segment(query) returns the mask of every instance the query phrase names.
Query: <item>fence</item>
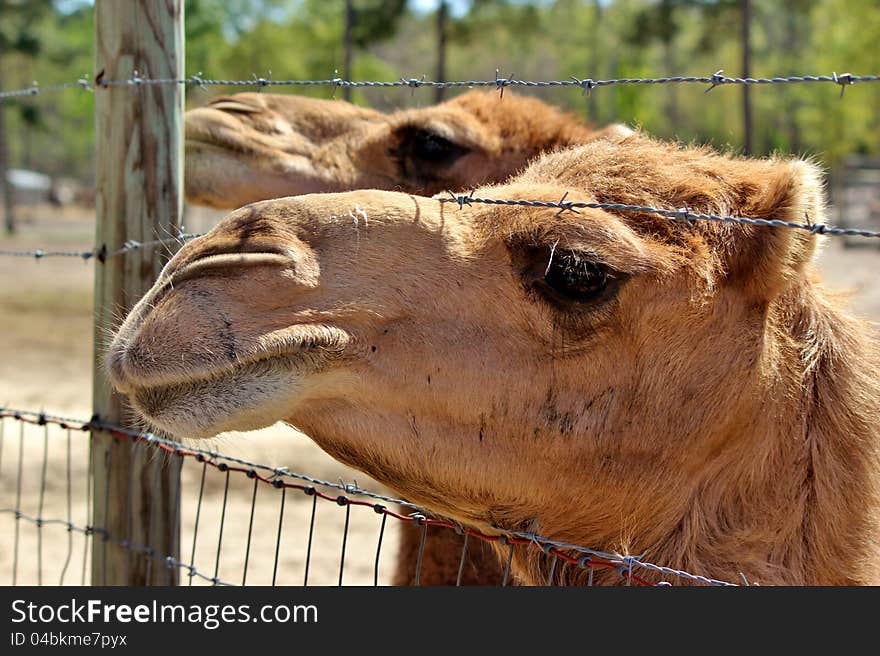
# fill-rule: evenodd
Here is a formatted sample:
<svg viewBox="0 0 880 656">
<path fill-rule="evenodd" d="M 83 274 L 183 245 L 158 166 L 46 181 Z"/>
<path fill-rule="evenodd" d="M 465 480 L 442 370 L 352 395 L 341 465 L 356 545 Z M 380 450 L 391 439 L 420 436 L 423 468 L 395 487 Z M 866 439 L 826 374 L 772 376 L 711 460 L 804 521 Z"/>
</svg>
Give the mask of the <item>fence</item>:
<svg viewBox="0 0 880 656">
<path fill-rule="evenodd" d="M 837 214 L 837 224 L 858 227 L 877 225 L 880 221 L 880 159 L 853 155 L 844 159 L 840 170 L 835 177 L 832 188 Z M 843 241 L 848 247 L 870 246 L 875 244 L 850 236 Z"/>
<path fill-rule="evenodd" d="M 504 88 L 532 88 L 567 87 L 581 89 L 583 94 L 602 87 L 629 85 L 696 84 L 706 86 L 706 93 L 720 86 L 736 85 L 741 86 L 815 83 L 833 84 L 841 87 L 841 96 L 847 86 L 880 81 L 880 75 L 857 75 L 848 73 L 827 75 L 777 76 L 766 78 L 724 76 L 722 69 L 709 76 L 689 76 L 649 78 L 583 79 L 572 76 L 569 80 L 523 80 L 511 75 L 505 78 L 498 70 L 493 80 L 432 81 L 424 78 L 402 78 L 398 80 L 347 80 L 337 76 L 320 80 L 272 79 L 270 74 L 264 77 L 253 73 L 251 79 L 216 79 L 203 77 L 202 73 L 182 78 L 157 78 L 143 77 L 136 71 L 127 79 L 109 79 L 99 76 L 93 81 L 84 77 L 74 81 L 41 86 L 36 81 L 29 87 L 0 92 L 0 100 L 75 89 L 93 92 L 97 89 L 107 89 L 116 87 L 175 86 L 206 88 L 210 86 L 264 88 L 277 87 L 320 86 L 338 88 L 458 88 L 493 88 L 503 94 Z"/>
<path fill-rule="evenodd" d="M 14 519 L 11 583 L 17 584 L 26 573 L 22 561 L 28 537 L 22 523 L 31 525 L 36 567 L 32 577 L 40 584 L 48 581 L 46 562 L 58 563 L 57 582 L 106 583 L 156 580 L 155 570 L 183 572 L 189 584 L 285 583 L 291 570 L 286 548 L 293 543 L 303 565 L 302 584 L 314 583 L 314 561 L 329 554 L 314 550 L 319 501 L 342 512 L 334 518 L 341 532 L 336 583 L 352 582 L 378 584 L 388 545 L 387 518 L 421 534 L 413 580 L 418 582 L 429 527 L 465 535 L 458 574 L 459 584 L 470 539 L 499 543 L 508 555 L 499 585 L 510 584 L 510 567 L 515 549 L 535 549 L 550 560 L 547 584 L 553 583 L 560 568 L 576 567 L 594 570 L 616 571 L 624 584 L 645 585 L 652 581 L 730 585 L 734 584 L 650 563 L 640 557 L 616 555 L 499 527 L 490 535 L 429 515 L 406 501 L 366 491 L 355 484 L 334 483 L 171 441 L 121 425 L 102 412 L 86 422 L 36 412 L 0 408 L 0 480 L 15 502 L 0 511 Z M 726 77 L 721 70 L 706 77 L 682 77 L 529 81 L 496 73 L 495 79 L 444 82 L 413 78 L 388 81 L 312 80 L 274 80 L 254 75 L 251 80 L 223 80 L 192 76 L 145 77 L 134 70 L 129 77 L 114 77 L 104 71 L 94 81 L 86 80 L 0 92 L 0 100 L 76 89 L 99 93 L 150 89 L 219 86 L 268 88 L 285 86 L 388 87 L 496 88 L 500 94 L 510 87 L 570 87 L 588 93 L 607 86 L 631 84 L 701 84 L 710 92 L 718 86 L 817 83 L 845 86 L 880 81 L 880 76 L 844 74 L 758 78 Z M 878 230 L 697 213 L 687 208 L 664 208 L 567 201 L 564 195 L 558 202 L 473 197 L 473 193 L 453 193 L 437 200 L 462 206 L 480 203 L 558 208 L 561 213 L 593 208 L 656 214 L 674 221 L 703 220 L 754 224 L 850 238 L 880 238 Z M 152 251 L 172 247 L 197 236 L 177 229 L 177 213 L 156 217 L 154 207 L 149 217 L 154 239 L 99 231 L 96 245 L 89 250 L 37 249 L 0 249 L 0 256 L 81 258 L 102 267 L 136 253 L 150 252 L 143 260 L 159 261 Z M 365 516 L 375 545 L 368 558 L 351 553 L 349 539 L 353 525 Z M 216 539 L 206 540 L 204 533 L 209 513 L 206 489 L 219 485 L 223 489 L 216 524 Z M 244 544 L 234 567 L 229 564 L 230 517 L 236 512 L 242 520 Z M 46 496 L 63 487 L 65 517 L 46 515 Z M 181 472 L 184 482 L 199 491 L 191 499 L 178 484 L 166 487 L 167 471 Z M 44 531 L 62 529 L 68 536 L 60 551 L 44 541 Z M 64 483 L 47 474 L 59 451 Z M 113 293 L 97 300 L 100 313 L 113 313 Z M 131 447 L 123 463 L 113 461 L 115 451 L 107 443 Z M 140 495 L 155 501 L 148 513 L 135 513 Z M 169 170 L 163 174 L 179 190 L 180 170 Z M 118 160 L 111 158 L 103 165 L 123 169 Z M 112 548 L 122 555 L 114 561 L 107 556 Z M 74 502 L 79 490 L 85 496 L 83 505 Z M 140 218 L 139 235 L 150 234 Z M 10 466 L 10 444 L 18 455 Z M 28 488 L 36 503 L 27 507 Z M 102 192 L 120 195 L 120 187 Z M 161 517 L 165 507 L 171 510 L 170 517 Z M 142 560 L 145 571 L 135 576 Z M 165 229 L 155 228 L 160 217 Z M 125 299 L 129 308 L 136 298 Z"/>
<path fill-rule="evenodd" d="M 417 585 L 420 579 L 421 556 L 428 538 L 428 527 L 436 527 L 466 536 L 460 557 L 459 584 L 470 538 L 505 545 L 508 556 L 498 585 L 510 584 L 510 566 L 515 548 L 534 549 L 551 559 L 547 584 L 555 582 L 556 567 L 573 566 L 590 570 L 615 570 L 627 585 L 653 585 L 640 574 L 651 572 L 673 580 L 677 579 L 709 585 L 733 585 L 726 582 L 650 563 L 638 557 L 607 553 L 573 544 L 551 540 L 536 534 L 509 531 L 497 526 L 490 535 L 445 519 L 432 518 L 413 503 L 361 489 L 357 484 L 335 483 L 207 450 L 93 420 L 85 421 L 20 410 L 0 408 L 0 477 L 4 466 L 15 471 L 15 505 L 0 508 L 0 513 L 14 516 L 12 584 L 18 580 L 22 520 L 35 526 L 37 582 L 43 584 L 43 527 L 59 526 L 69 534 L 58 582 L 63 583 L 73 561 L 73 533 L 79 533 L 92 548 L 104 549 L 112 543 L 132 553 L 143 554 L 160 566 L 183 570 L 191 581 L 196 578 L 213 585 L 245 585 L 253 574 L 249 568 L 257 556 L 254 531 L 259 489 L 272 490 L 278 509 L 272 525 L 271 559 L 259 559 L 272 565 L 263 572 L 272 586 L 278 583 L 286 514 L 289 520 L 288 490 L 299 492 L 309 501 L 300 539 L 304 544 L 303 586 L 309 584 L 319 500 L 345 509 L 340 546 L 337 585 L 343 585 L 348 554 L 347 547 L 353 509 L 371 510 L 377 523 L 374 554 L 370 560 L 371 583 L 378 586 L 388 517 L 421 531 L 420 545 L 413 578 Z M 73 434 L 98 431 L 169 457 L 196 464 L 197 495 L 194 501 L 188 560 L 157 552 L 151 545 L 135 543 L 93 523 L 88 509 L 91 495 L 88 479 L 94 475 L 94 458 L 86 443 L 74 439 Z M 241 570 L 236 578 L 220 576 L 224 541 L 234 476 L 251 482 L 245 514 L 247 530 Z M 65 471 L 66 517 L 44 517 L 45 496 L 52 483 L 46 474 L 51 452 L 50 427 L 63 432 L 62 466 Z M 216 538 L 201 553 L 202 558 L 210 555 L 207 572 L 197 557 L 204 512 L 205 490 L 209 469 L 221 475 L 223 490 Z M 26 426 L 39 427 L 40 455 L 35 458 L 38 483 L 34 513 L 26 512 L 21 496 L 30 478 L 24 466 L 33 435 L 26 432 Z M 80 488 L 85 490 L 85 509 L 79 512 L 79 521 L 74 521 L 72 471 L 83 468 L 85 462 L 86 482 L 79 481 Z M 14 467 L 9 467 L 10 419 L 19 426 Z M 85 583 L 88 568 L 86 556 L 82 556 L 80 580 Z M 101 585 L 107 572 L 92 572 L 92 581 Z M 135 493 L 134 478 L 129 477 L 128 495 Z M 78 446 L 80 462 L 76 468 L 73 453 Z M 109 495 L 109 487 L 95 492 Z"/>
</svg>

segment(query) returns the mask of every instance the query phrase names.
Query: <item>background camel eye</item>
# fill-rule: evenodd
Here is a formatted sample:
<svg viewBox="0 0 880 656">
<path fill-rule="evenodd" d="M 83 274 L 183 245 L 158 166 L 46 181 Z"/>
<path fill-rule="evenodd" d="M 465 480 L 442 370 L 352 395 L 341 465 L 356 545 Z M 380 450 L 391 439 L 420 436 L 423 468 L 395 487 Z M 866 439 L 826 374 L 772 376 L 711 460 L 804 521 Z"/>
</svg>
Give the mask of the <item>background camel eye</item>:
<svg viewBox="0 0 880 656">
<path fill-rule="evenodd" d="M 397 129 L 398 144 L 391 152 L 401 163 L 403 169 L 407 175 L 418 179 L 431 180 L 437 178 L 440 168 L 448 167 L 460 158 L 470 152 L 469 148 L 460 145 L 432 131 L 419 127 L 408 125 Z"/>
<path fill-rule="evenodd" d="M 606 267 L 583 258 L 572 252 L 557 252 L 551 254 L 551 261 L 543 278 L 538 281 L 539 286 L 563 299 L 578 302 L 592 302 L 602 297 L 614 279 Z"/>
<path fill-rule="evenodd" d="M 425 131 L 418 134 L 413 142 L 412 151 L 414 156 L 424 160 L 434 162 L 447 159 L 451 156 L 458 147 L 447 139 L 441 136 L 430 132 Z"/>
</svg>

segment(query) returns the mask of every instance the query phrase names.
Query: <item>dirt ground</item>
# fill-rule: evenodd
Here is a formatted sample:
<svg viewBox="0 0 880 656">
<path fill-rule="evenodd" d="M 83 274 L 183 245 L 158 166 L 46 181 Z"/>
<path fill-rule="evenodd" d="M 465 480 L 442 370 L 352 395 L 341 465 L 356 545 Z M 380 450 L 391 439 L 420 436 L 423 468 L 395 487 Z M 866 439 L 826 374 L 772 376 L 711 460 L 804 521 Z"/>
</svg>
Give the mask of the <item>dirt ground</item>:
<svg viewBox="0 0 880 656">
<path fill-rule="evenodd" d="M 73 258 L 30 258 L 0 257 L 0 405 L 86 419 L 91 415 L 92 317 L 93 263 Z M 69 478 L 67 461 L 68 437 L 66 431 L 33 426 L 22 429 L 16 421 L 4 420 L 0 438 L 0 583 L 59 583 L 78 584 L 90 576 L 84 554 L 88 539 L 78 533 L 68 533 L 64 526 L 46 525 L 40 528 L 3 510 L 18 507 L 28 515 L 74 521 L 79 526 L 87 525 L 88 452 L 84 433 L 71 432 Z M 195 567 L 209 576 L 236 583 L 242 579 L 254 482 L 242 475 L 231 475 L 222 541 L 219 534 L 225 475 L 208 468 L 195 548 Z M 227 434 L 212 442 L 211 449 L 329 481 L 351 483 L 378 492 L 388 492 L 366 476 L 337 464 L 296 431 L 281 425 L 248 434 Z M 846 248 L 840 239 L 828 238 L 819 263 L 824 279 L 830 288 L 849 290 L 855 312 L 872 320 L 880 320 L 880 242 L 861 248 Z M 63 250 L 88 250 L 93 242 L 93 224 L 87 212 L 36 206 L 25 210 L 19 236 L 0 240 L 0 249 L 49 248 Z M 339 578 L 346 511 L 335 503 L 317 501 L 310 561 L 308 584 L 337 585 Z M 295 491 L 287 491 L 277 577 L 278 584 L 303 584 L 313 499 Z M 280 507 L 280 491 L 260 485 L 257 494 L 246 582 L 268 584 L 272 580 Z M 381 519 L 369 508 L 352 508 L 346 542 L 343 584 L 372 584 Z M 192 549 L 201 466 L 191 461 L 183 468 L 182 557 L 188 563 Z M 390 518 L 384 531 L 379 584 L 388 582 L 400 530 L 413 530 Z M 187 227 L 191 231 L 205 230 L 218 215 L 207 212 L 191 212 Z M 49 455 L 45 475 L 42 467 L 44 447 Z"/>
</svg>

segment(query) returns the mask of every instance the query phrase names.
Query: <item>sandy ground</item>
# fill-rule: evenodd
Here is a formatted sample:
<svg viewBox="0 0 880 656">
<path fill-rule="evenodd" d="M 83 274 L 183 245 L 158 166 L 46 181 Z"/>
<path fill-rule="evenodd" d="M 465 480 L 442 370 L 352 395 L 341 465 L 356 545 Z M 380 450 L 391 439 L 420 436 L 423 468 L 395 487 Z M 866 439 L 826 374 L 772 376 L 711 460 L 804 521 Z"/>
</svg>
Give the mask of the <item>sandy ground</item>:
<svg viewBox="0 0 880 656">
<path fill-rule="evenodd" d="M 0 405 L 38 411 L 87 419 L 91 404 L 91 332 L 93 263 L 67 258 L 44 259 L 0 257 Z M 72 521 L 79 526 L 87 526 L 88 449 L 85 435 L 76 431 L 70 434 L 70 474 L 68 478 L 68 435 L 64 430 L 33 426 L 22 429 L 16 421 L 5 420 L 0 445 L 0 510 L 18 507 L 28 515 Z M 91 576 L 84 556 L 88 538 L 55 525 L 37 526 L 0 512 L 0 583 L 59 583 L 78 584 Z M 209 467 L 195 545 L 195 567 L 209 576 L 236 583 L 242 579 L 254 482 L 242 475 L 231 475 L 222 541 L 219 534 L 225 476 Z M 331 481 L 356 482 L 363 488 L 386 493 L 376 482 L 331 460 L 302 435 L 280 425 L 260 432 L 224 435 L 210 446 L 229 454 Z M 841 240 L 828 238 L 819 266 L 829 287 L 850 291 L 855 312 L 873 320 L 880 320 L 880 243 L 864 248 L 845 248 Z M 81 212 L 33 208 L 16 239 L 0 239 L 0 249 L 45 247 L 88 250 L 94 238 L 92 221 Z M 308 584 L 336 585 L 339 579 L 346 510 L 335 503 L 317 501 Z M 312 506 L 312 498 L 291 490 L 286 496 L 277 583 L 303 584 Z M 271 583 L 280 509 L 280 491 L 261 485 L 258 489 L 247 575 L 248 583 Z M 343 584 L 372 584 L 381 518 L 368 508 L 352 508 L 345 552 Z M 183 469 L 182 558 L 188 562 L 192 551 L 201 466 L 191 460 Z M 379 583 L 388 582 L 400 530 L 413 530 L 390 518 L 384 531 Z M 192 215 L 186 228 L 200 232 L 217 217 L 201 211 Z M 43 474 L 43 448 L 50 454 Z"/>
</svg>

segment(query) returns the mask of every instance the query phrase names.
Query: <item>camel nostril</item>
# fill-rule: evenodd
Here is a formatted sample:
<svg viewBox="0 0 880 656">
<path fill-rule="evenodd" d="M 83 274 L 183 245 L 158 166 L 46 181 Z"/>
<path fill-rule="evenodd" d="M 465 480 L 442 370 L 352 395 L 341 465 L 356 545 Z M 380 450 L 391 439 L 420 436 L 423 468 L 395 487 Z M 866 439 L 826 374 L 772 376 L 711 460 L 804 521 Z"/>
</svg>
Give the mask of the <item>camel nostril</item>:
<svg viewBox="0 0 880 656">
<path fill-rule="evenodd" d="M 261 108 L 248 104 L 239 100 L 225 99 L 219 99 L 208 104 L 207 106 L 213 109 L 235 114 L 252 114 L 261 112 Z"/>
<path fill-rule="evenodd" d="M 191 279 L 212 274 L 227 274 L 232 271 L 248 267 L 270 266 L 293 267 L 295 260 L 288 255 L 279 253 L 255 252 L 223 252 L 201 256 L 188 262 L 170 272 L 165 286 L 159 292 L 165 294 L 167 289 Z"/>
<path fill-rule="evenodd" d="M 191 261 L 201 260 L 216 255 L 235 255 L 258 254 L 289 255 L 289 250 L 274 243 L 252 242 L 239 239 L 222 244 L 207 246 L 200 250 Z"/>
</svg>

